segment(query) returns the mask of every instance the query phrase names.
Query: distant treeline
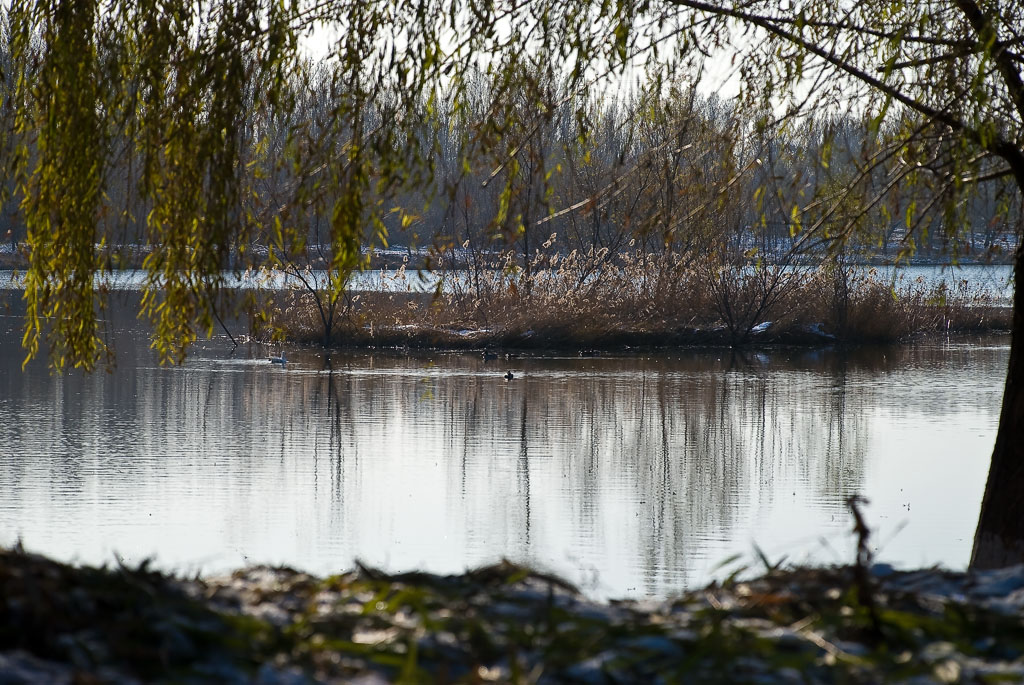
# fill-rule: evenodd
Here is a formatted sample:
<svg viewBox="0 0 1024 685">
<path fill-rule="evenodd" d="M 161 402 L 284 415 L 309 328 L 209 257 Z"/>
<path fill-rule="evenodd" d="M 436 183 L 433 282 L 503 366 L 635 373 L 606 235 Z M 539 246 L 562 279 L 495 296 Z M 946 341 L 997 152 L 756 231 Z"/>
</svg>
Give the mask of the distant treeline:
<svg viewBox="0 0 1024 685">
<path fill-rule="evenodd" d="M 806 258 L 827 252 L 887 259 L 910 256 L 1000 261 L 1011 253 L 1022 214 L 1010 180 L 980 185 L 970 201 L 953 210 L 935 199 L 941 192 L 926 161 L 887 155 L 886 133 L 871 121 L 826 116 L 791 118 L 766 112 L 756 120 L 741 117 L 731 101 L 692 89 L 686 80 L 637 79 L 634 86 L 575 94 L 548 70 L 521 68 L 511 79 L 508 70 L 479 70 L 414 104 L 392 87 L 377 84 L 369 101 L 361 90 L 358 103 L 329 60 L 306 63 L 289 73 L 285 98 L 261 103 L 258 81 L 246 85 L 247 117 L 225 131 L 244 152 L 233 173 L 242 199 L 236 213 L 238 242 L 224 267 L 242 268 L 272 259 L 294 267 L 331 263 L 332 212 L 346 189 L 362 187 L 366 229 L 363 254 L 388 245 L 405 247 L 413 265 L 470 265 L 511 247 L 528 273 L 538 253 L 605 250 L 607 254 L 729 254 L 740 260 Z M 124 128 L 106 131 L 109 164 L 95 242 L 106 267 L 137 266 L 151 236 L 146 224 L 153 205 L 140 187 L 148 160 L 134 149 L 130 120 Z M 5 165 L 0 231 L 8 263 L 27 237 L 21 209 L 24 189 L 15 164 L 35 155 L 37 132 L 16 119 L 8 21 L 0 41 L 0 125 Z M 372 162 L 356 169 L 351 162 L 355 146 Z M 368 184 L 342 182 L 351 173 L 370 173 Z M 387 130 L 398 117 L 404 121 L 400 133 Z M 385 263 L 395 265 L 394 249 Z"/>
</svg>

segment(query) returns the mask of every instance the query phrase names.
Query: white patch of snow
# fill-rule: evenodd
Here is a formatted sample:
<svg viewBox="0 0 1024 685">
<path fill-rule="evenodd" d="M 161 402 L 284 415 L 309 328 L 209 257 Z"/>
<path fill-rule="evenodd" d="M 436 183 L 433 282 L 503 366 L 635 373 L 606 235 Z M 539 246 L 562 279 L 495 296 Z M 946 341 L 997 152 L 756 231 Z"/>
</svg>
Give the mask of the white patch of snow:
<svg viewBox="0 0 1024 685">
<path fill-rule="evenodd" d="M 822 323 L 818 322 L 819 323 L 813 323 L 806 326 L 807 331 L 823 338 L 831 339 L 835 339 L 836 336 L 825 331 L 824 331 Z"/>
</svg>

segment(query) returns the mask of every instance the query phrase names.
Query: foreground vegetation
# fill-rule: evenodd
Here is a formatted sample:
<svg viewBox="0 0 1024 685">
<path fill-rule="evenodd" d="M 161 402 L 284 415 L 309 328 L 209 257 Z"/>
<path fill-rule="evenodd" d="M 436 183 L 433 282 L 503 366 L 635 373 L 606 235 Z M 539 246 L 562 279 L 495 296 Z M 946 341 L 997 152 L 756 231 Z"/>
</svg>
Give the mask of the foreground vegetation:
<svg viewBox="0 0 1024 685">
<path fill-rule="evenodd" d="M 708 257 L 698 260 L 674 253 L 609 256 L 607 251 L 537 254 L 526 271 L 516 266 L 513 252 L 442 277 L 432 292 L 424 287 L 417 273 L 401 268 L 383 275 L 377 292 L 351 292 L 335 300 L 318 287 L 313 272 L 299 273 L 293 291 L 274 295 L 268 318 L 256 323 L 256 335 L 303 343 L 391 346 L 396 345 L 460 348 L 515 348 L 613 349 L 701 344 L 812 344 L 892 342 L 923 334 L 999 330 L 1009 329 L 1012 310 L 982 289 L 961 281 L 936 286 L 919 280 L 885 279 L 875 270 L 833 258 L 820 266 L 773 265 L 737 260 L 726 264 Z"/>
<path fill-rule="evenodd" d="M 366 568 L 321 579 L 286 568 L 250 568 L 219 579 L 185 580 L 140 567 L 103 569 L 69 566 L 17 550 L 0 550 L 0 671 L 7 682 L 351 682 L 534 682 L 888 682 L 922 676 L 929 682 L 1024 680 L 1024 625 L 1015 591 L 1024 586 L 1024 569 L 966 575 L 933 570 L 899 574 L 883 566 L 777 571 L 747 582 L 732 580 L 664 602 L 593 602 L 560 579 L 507 563 L 446 577 L 417 572 L 391 576 Z"/>
</svg>

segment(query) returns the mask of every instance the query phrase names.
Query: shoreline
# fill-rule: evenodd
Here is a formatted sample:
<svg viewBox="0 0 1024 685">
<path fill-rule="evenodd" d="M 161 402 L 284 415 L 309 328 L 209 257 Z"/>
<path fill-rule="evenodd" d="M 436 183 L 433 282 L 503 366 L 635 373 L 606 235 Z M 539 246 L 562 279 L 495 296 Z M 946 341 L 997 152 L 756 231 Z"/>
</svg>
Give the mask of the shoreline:
<svg viewBox="0 0 1024 685">
<path fill-rule="evenodd" d="M 830 349 L 834 348 L 852 350 L 864 347 L 914 344 L 918 342 L 945 339 L 962 339 L 975 336 L 1000 337 L 1011 335 L 1008 327 L 955 329 L 949 332 L 921 332 L 896 339 L 866 339 L 842 340 L 813 330 L 797 331 L 789 330 L 777 335 L 757 335 L 742 344 L 731 343 L 727 334 L 720 331 L 698 330 L 680 332 L 667 340 L 661 335 L 625 332 L 602 340 L 573 341 L 546 339 L 541 336 L 523 336 L 482 333 L 476 335 L 442 329 L 404 330 L 375 330 L 373 336 L 358 336 L 335 342 L 329 347 L 323 348 L 316 339 L 290 339 L 286 342 L 307 349 L 325 349 L 329 351 L 398 350 L 490 354 L 512 358 L 521 355 L 566 354 L 591 357 L 654 353 L 691 352 L 700 350 L 750 352 L 791 349 L 804 350 Z M 262 338 L 252 338 L 254 343 L 277 346 L 278 342 Z"/>
<path fill-rule="evenodd" d="M 23 550 L 0 550 L 0 672 L 11 682 L 375 683 L 394 682 L 627 682 L 678 681 L 835 682 L 1024 680 L 1024 566 L 973 573 L 926 569 L 899 572 L 888 566 L 766 569 L 749 579 L 733 578 L 666 600 L 592 601 L 558 577 L 506 562 L 448 576 L 417 572 L 389 574 L 365 567 L 321 578 L 287 568 L 252 567 L 214 578 L 180 578 L 147 568 L 70 566 Z"/>
</svg>

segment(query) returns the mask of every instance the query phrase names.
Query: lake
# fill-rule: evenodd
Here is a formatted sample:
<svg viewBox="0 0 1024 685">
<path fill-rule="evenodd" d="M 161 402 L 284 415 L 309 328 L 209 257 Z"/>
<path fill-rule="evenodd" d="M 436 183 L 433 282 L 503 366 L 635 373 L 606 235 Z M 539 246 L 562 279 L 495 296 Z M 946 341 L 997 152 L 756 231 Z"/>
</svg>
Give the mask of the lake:
<svg viewBox="0 0 1024 685">
<path fill-rule="evenodd" d="M 333 353 L 289 348 L 286 367 L 266 362 L 272 349 L 254 344 L 234 349 L 223 336 L 199 344 L 182 367 L 160 367 L 147 347 L 146 330 L 123 304 L 112 307 L 109 328 L 119 361 L 112 373 L 50 375 L 43 362 L 22 370 L 17 294 L 10 290 L 0 308 L 0 542 L 83 564 L 152 559 L 157 567 L 188 573 L 216 573 L 249 563 L 285 564 L 320 574 L 351 568 L 355 559 L 390 570 L 457 571 L 504 557 L 558 572 L 596 597 L 665 597 L 721 577 L 742 564 L 757 572 L 755 545 L 772 561 L 839 563 L 854 559 L 846 497 L 863 494 L 879 559 L 907 567 L 936 564 L 963 569 L 968 561 L 997 422 L 1010 338 L 959 338 L 853 351 L 788 349 L 732 355 L 727 349 L 587 358 L 549 353 L 487 363 L 476 354 L 388 350 Z"/>
</svg>

